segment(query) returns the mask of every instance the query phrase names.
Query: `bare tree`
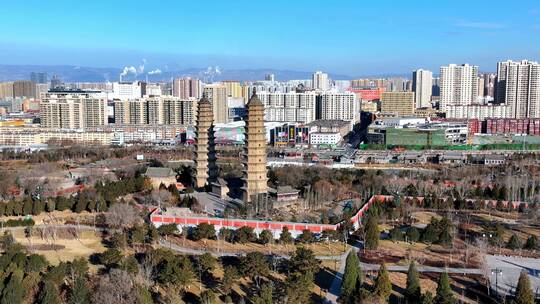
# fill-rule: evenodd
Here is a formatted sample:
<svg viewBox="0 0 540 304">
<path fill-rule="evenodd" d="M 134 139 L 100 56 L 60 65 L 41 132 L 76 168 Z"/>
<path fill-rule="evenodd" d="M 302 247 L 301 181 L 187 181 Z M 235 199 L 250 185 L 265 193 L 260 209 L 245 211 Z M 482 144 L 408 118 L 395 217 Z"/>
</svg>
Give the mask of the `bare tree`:
<svg viewBox="0 0 540 304">
<path fill-rule="evenodd" d="M 477 238 L 476 241 L 476 247 L 478 251 L 479 263 L 479 268 L 484 279 L 485 279 L 486 285 L 488 289 L 488 294 L 489 292 L 490 276 L 491 270 L 487 261 L 486 255 L 487 257 L 488 244 L 487 240 L 484 238 Z"/>
<path fill-rule="evenodd" d="M 161 189 L 163 190 L 153 190 L 151 194 L 151 198 L 154 203 L 161 207 L 165 207 L 169 206 L 171 201 L 172 195 L 169 191 L 165 190 Z"/>
<path fill-rule="evenodd" d="M 159 299 L 159 303 L 166 304 L 179 304 L 184 303 L 182 300 L 181 294 L 182 292 L 181 288 L 172 284 L 166 284 L 162 290 Z"/>
<path fill-rule="evenodd" d="M 111 227 L 122 228 L 128 228 L 132 226 L 137 223 L 141 222 L 142 220 L 137 210 L 133 206 L 126 204 L 121 203 L 117 203 L 112 206 L 109 211 L 106 215 L 105 220 L 107 225 Z"/>
<path fill-rule="evenodd" d="M 136 293 L 134 290 L 134 285 L 132 277 L 125 271 L 117 269 L 112 269 L 108 275 L 102 276 L 92 297 L 92 303 L 99 304 L 127 304 L 136 303 Z"/>
<path fill-rule="evenodd" d="M 150 288 L 154 283 L 154 278 L 153 269 L 154 265 L 150 256 L 146 255 L 144 259 L 141 264 L 137 265 L 139 266 L 139 270 L 135 278 L 134 279 L 137 284 L 145 288 Z"/>
</svg>

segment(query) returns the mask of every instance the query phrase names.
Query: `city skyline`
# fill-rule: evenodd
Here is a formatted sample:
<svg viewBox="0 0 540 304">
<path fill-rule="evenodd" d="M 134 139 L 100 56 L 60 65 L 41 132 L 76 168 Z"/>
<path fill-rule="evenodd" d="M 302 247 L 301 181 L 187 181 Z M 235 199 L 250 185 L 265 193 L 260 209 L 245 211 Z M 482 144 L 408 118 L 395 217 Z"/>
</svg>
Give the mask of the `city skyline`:
<svg viewBox="0 0 540 304">
<path fill-rule="evenodd" d="M 322 70 L 329 73 L 353 76 L 408 73 L 419 68 L 436 71 L 440 65 L 468 63 L 479 66 L 481 71 L 494 71 L 498 61 L 526 59 L 535 60 L 540 56 L 540 42 L 530 38 L 540 33 L 540 7 L 534 1 L 522 0 L 519 11 L 507 10 L 501 1 L 454 2 L 423 5 L 407 3 L 372 3 L 360 4 L 350 1 L 323 7 L 302 0 L 289 5 L 285 2 L 257 3 L 238 1 L 231 3 L 214 2 L 204 6 L 198 3 L 161 3 L 150 8 L 147 16 L 141 15 L 138 3 L 123 1 L 108 2 L 94 1 L 91 7 L 65 1 L 56 1 L 54 5 L 33 1 L 5 3 L 0 10 L 4 16 L 0 23 L 6 29 L 0 47 L 1 64 L 67 65 L 101 67 L 145 67 L 146 71 L 169 70 L 211 66 L 219 66 L 225 69 L 284 69 L 300 71 Z M 9 14 L 14 11 L 25 11 L 25 14 Z M 85 12 L 85 19 L 80 19 L 80 10 Z"/>
</svg>

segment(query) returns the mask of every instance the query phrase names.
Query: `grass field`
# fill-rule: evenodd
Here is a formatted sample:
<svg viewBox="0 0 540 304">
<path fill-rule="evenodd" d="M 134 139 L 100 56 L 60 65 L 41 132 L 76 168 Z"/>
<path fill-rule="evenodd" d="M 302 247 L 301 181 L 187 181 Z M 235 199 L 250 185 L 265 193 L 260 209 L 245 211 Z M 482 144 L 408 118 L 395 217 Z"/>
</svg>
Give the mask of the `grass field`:
<svg viewBox="0 0 540 304">
<path fill-rule="evenodd" d="M 79 239 L 58 239 L 54 241 L 42 239 L 36 235 L 26 239 L 23 230 L 18 230 L 13 233 L 14 238 L 20 243 L 27 247 L 30 252 L 44 255 L 51 264 L 56 265 L 63 261 L 71 261 L 79 257 L 87 257 L 94 253 L 105 252 L 105 248 L 101 242 L 101 238 L 93 231 L 82 231 L 80 234 Z M 51 244 L 58 245 L 64 248 L 58 249 L 45 250 L 43 249 L 35 249 L 35 247 L 50 245 Z"/>
<path fill-rule="evenodd" d="M 319 243 L 307 244 L 291 245 L 273 244 L 263 245 L 255 243 L 248 243 L 244 244 L 234 243 L 229 243 L 225 241 L 209 240 L 193 241 L 186 239 L 176 239 L 174 242 L 184 247 L 199 249 L 204 249 L 213 251 L 234 252 L 249 252 L 258 251 L 266 254 L 273 253 L 292 254 L 298 246 L 303 246 L 314 251 L 315 255 L 322 256 L 330 256 L 341 255 L 347 250 L 348 246 L 344 246 L 343 243 L 337 242 Z"/>
</svg>

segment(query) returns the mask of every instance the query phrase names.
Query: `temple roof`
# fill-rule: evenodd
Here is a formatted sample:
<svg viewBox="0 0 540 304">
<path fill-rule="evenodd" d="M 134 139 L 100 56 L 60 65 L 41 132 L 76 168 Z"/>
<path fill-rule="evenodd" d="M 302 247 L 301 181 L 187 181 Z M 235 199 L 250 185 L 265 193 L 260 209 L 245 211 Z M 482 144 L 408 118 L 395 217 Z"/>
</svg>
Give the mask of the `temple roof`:
<svg viewBox="0 0 540 304">
<path fill-rule="evenodd" d="M 198 104 L 199 106 L 202 105 L 207 105 L 205 104 L 211 105 L 211 104 L 207 97 L 205 96 L 204 96 L 199 100 Z"/>
<path fill-rule="evenodd" d="M 253 92 L 253 93 L 248 102 L 247 105 L 248 108 L 252 106 L 264 106 L 261 100 L 257 97 L 256 93 L 256 89 L 254 87 Z"/>
</svg>

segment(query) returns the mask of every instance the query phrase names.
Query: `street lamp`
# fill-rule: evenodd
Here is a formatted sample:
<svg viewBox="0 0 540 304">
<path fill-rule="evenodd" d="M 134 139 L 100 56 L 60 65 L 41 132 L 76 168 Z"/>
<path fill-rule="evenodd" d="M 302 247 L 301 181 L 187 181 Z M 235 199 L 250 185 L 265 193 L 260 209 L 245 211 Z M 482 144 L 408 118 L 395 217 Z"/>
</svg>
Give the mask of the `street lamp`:
<svg viewBox="0 0 540 304">
<path fill-rule="evenodd" d="M 498 279 L 499 273 L 502 277 L 502 270 L 498 268 L 494 268 L 496 269 L 492 269 L 491 274 L 494 275 L 495 275 L 496 283 L 496 290 L 497 298 L 499 297 L 498 284 Z"/>
</svg>

